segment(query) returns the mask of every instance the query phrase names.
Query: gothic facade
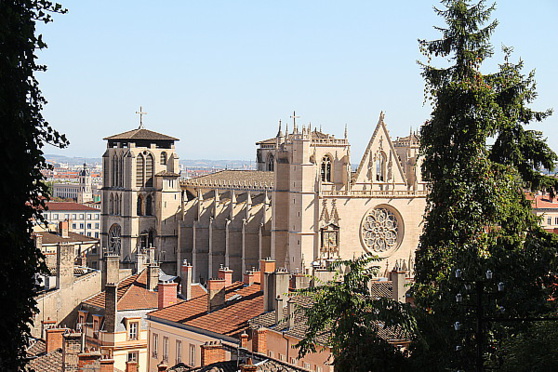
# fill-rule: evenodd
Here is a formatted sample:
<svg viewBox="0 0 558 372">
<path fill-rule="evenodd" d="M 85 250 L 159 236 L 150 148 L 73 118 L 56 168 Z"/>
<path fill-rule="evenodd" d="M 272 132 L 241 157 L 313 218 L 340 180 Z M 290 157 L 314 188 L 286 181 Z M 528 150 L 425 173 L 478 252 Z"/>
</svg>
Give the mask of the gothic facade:
<svg viewBox="0 0 558 372">
<path fill-rule="evenodd" d="M 296 127 L 283 133 L 281 127 L 275 137 L 257 143 L 257 171 L 224 171 L 184 181 L 178 186 L 178 158 L 174 152 L 174 138 L 158 134 L 149 140 L 134 140 L 137 131 L 152 132 L 142 129 L 107 138 L 108 149 L 104 156 L 105 186 L 103 190 L 104 241 L 111 251 L 120 251 L 121 259 L 133 261 L 138 248 L 153 245 L 159 252 L 160 260 L 176 267 L 177 273 L 182 260 L 188 260 L 194 267 L 194 276 L 203 280 L 212 277 L 221 265 L 232 269 L 239 281 L 243 272 L 255 267 L 260 259 L 271 257 L 282 267 L 292 272 L 311 273 L 312 268 L 325 265 L 328 261 L 351 258 L 369 252 L 384 258 L 385 265 L 412 268 L 414 253 L 421 233 L 427 185 L 421 180 L 417 136 L 413 134 L 391 141 L 382 113 L 356 171 L 352 170 L 350 147 L 346 130 L 344 138 L 338 138 L 309 127 Z M 153 205 L 148 213 L 146 204 L 149 197 Z M 166 165 L 162 160 L 162 153 L 166 154 Z"/>
</svg>

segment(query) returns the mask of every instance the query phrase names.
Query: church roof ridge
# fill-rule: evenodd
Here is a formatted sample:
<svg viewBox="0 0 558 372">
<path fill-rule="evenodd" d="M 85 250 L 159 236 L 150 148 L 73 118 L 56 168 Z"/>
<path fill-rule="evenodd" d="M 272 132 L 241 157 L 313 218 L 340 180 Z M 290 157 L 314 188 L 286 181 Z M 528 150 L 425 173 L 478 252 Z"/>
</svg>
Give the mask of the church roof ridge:
<svg viewBox="0 0 558 372">
<path fill-rule="evenodd" d="M 179 141 L 179 139 L 174 137 L 169 136 L 153 131 L 143 128 L 138 128 L 118 134 L 103 138 L 103 140 L 158 140 L 175 141 Z"/>
</svg>

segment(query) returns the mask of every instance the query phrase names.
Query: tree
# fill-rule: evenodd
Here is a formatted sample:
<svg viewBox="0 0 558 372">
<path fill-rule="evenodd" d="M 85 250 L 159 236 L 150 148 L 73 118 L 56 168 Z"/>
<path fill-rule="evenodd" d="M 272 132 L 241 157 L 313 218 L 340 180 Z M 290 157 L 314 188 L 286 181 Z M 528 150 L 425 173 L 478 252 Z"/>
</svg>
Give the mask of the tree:
<svg viewBox="0 0 558 372">
<path fill-rule="evenodd" d="M 380 259 L 369 255 L 365 255 L 354 260 L 335 261 L 330 269 L 337 270 L 334 280 L 315 287 L 299 291 L 299 295 L 309 296 L 311 305 L 297 309 L 306 316 L 308 329 L 304 339 L 296 345 L 300 350 L 301 357 L 316 350 L 317 339 L 325 335 L 332 350 L 336 371 L 406 371 L 406 358 L 402 350 L 389 343 L 380 335 L 396 334 L 400 337 L 408 337 L 414 331 L 414 322 L 407 306 L 389 298 L 373 298 L 370 294 L 370 281 L 377 273 L 379 267 L 370 265 Z M 345 274 L 339 273 L 342 268 Z"/>
<path fill-rule="evenodd" d="M 417 362 L 439 360 L 441 365 L 429 369 L 445 369 L 482 370 L 485 364 L 495 363 L 496 357 L 505 357 L 498 348 L 499 342 L 514 331 L 514 327 L 486 320 L 494 316 L 510 318 L 549 312 L 548 300 L 556 268 L 557 239 L 541 229 L 523 192 L 524 188 L 556 190 L 556 180 L 540 174 L 539 169 L 552 167 L 557 158 L 544 141 L 540 133 L 526 130 L 525 126 L 533 121 L 539 121 L 550 115 L 550 111 L 537 112 L 526 107 L 536 96 L 533 72 L 526 77 L 521 73 L 522 63 L 509 63 L 511 50 L 506 48 L 506 59 L 497 73 L 483 74 L 480 70 L 482 63 L 493 54 L 489 38 L 498 22 L 489 22 L 494 5 L 487 7 L 483 1 L 473 4 L 466 0 L 442 0 L 445 9 L 434 9 L 447 23 L 447 28 L 436 27 L 443 36 L 438 40 L 420 42 L 421 51 L 428 57 L 427 63 L 420 63 L 426 84 L 426 96 L 433 106 L 431 117 L 421 129 L 421 150 L 424 157 L 423 176 L 430 184 L 424 228 L 416 258 L 416 283 L 413 289 L 417 305 L 424 310 L 424 316 L 419 318 L 423 339 L 415 344 L 414 356 Z M 430 64 L 435 57 L 449 58 L 450 66 L 436 67 Z M 502 294 L 494 294 L 497 282 L 505 283 L 509 290 Z M 496 283 L 486 280 L 484 274 L 488 270 L 493 272 Z M 457 321 L 463 326 L 458 332 L 452 328 Z M 489 138 L 496 138 L 493 147 L 488 145 Z M 457 269 L 461 269 L 461 279 L 454 276 Z M 456 302 L 458 294 L 462 302 Z"/>
<path fill-rule="evenodd" d="M 40 71 L 45 71 L 46 67 L 36 63 L 35 50 L 46 47 L 41 36 L 34 35 L 36 22 L 51 22 L 50 12 L 63 12 L 61 6 L 46 0 L 7 0 L 1 2 L 0 13 L 0 120 L 2 127 L 0 133 L 1 153 L 0 172 L 2 176 L 0 183 L 0 193 L 3 197 L 0 206 L 0 284 L 1 313 L 0 322 L 0 370 L 11 371 L 21 370 L 25 362 L 25 345 L 30 331 L 29 324 L 36 309 L 35 296 L 37 292 L 34 276 L 38 272 L 46 272 L 43 255 L 34 246 L 30 238 L 32 219 L 41 220 L 40 207 L 44 207 L 44 196 L 48 194 L 40 170 L 47 167 L 41 148 L 46 142 L 63 147 L 67 142 L 65 137 L 52 129 L 42 116 L 41 111 L 46 101 L 42 96 L 34 73 Z"/>
</svg>

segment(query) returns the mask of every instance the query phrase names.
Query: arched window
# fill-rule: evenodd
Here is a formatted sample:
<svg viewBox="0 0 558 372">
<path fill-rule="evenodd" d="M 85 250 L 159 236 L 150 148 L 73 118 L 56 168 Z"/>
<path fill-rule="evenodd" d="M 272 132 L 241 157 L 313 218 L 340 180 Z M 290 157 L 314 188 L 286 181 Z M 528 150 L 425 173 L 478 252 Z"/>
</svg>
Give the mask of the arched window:
<svg viewBox="0 0 558 372">
<path fill-rule="evenodd" d="M 136 187 L 142 187 L 144 184 L 144 172 L 145 162 L 144 158 L 142 154 L 138 154 L 136 162 Z"/>
<path fill-rule="evenodd" d="M 116 154 L 112 159 L 112 171 L 111 184 L 114 188 L 115 187 L 118 185 L 118 179 L 117 181 L 118 173 L 118 158 Z"/>
<path fill-rule="evenodd" d="M 110 194 L 109 207 L 109 214 L 114 214 L 114 198 L 112 193 Z"/>
<path fill-rule="evenodd" d="M 114 224 L 109 228 L 108 241 L 109 251 L 115 253 L 120 254 L 121 246 L 121 229 L 120 225 L 116 224 Z"/>
<path fill-rule="evenodd" d="M 118 171 L 119 177 L 119 186 L 122 187 L 124 186 L 124 157 L 121 157 L 119 163 L 119 173 Z"/>
<path fill-rule="evenodd" d="M 269 171 L 273 171 L 274 169 L 274 158 L 273 154 L 269 154 L 267 158 L 266 165 L 266 170 Z"/>
<path fill-rule="evenodd" d="M 138 216 L 142 216 L 143 214 L 143 197 L 140 195 L 138 195 L 137 202 L 137 214 Z"/>
<path fill-rule="evenodd" d="M 150 195 L 149 194 L 146 198 L 146 204 L 145 208 L 146 214 L 147 216 L 151 216 L 153 214 L 152 209 L 152 196 Z"/>
<path fill-rule="evenodd" d="M 376 181 L 384 182 L 386 179 L 386 155 L 382 152 L 380 152 L 377 160 L 376 161 Z"/>
<path fill-rule="evenodd" d="M 330 156 L 326 155 L 322 158 L 321 169 L 321 176 L 322 182 L 332 182 L 332 162 Z"/>
<path fill-rule="evenodd" d="M 153 187 L 153 183 L 154 163 L 154 159 L 152 154 L 148 153 L 146 157 L 146 161 L 145 172 L 146 179 L 145 186 L 148 187 Z"/>
<path fill-rule="evenodd" d="M 152 247 L 155 246 L 155 237 L 156 235 L 155 230 L 151 229 L 149 232 L 148 237 L 148 243 L 147 241 L 148 247 Z"/>
<path fill-rule="evenodd" d="M 167 156 L 166 152 L 162 152 L 160 158 L 160 164 L 162 165 L 166 165 L 167 163 Z"/>
</svg>

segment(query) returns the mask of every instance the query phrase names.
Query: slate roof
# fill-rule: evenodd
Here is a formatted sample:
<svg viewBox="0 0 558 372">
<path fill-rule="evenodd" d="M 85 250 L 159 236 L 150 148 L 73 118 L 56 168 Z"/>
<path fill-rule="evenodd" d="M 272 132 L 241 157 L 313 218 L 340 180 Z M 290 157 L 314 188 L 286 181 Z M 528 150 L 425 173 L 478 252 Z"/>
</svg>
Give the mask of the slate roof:
<svg viewBox="0 0 558 372">
<path fill-rule="evenodd" d="M 41 244 L 45 245 L 61 243 L 94 243 L 100 240 L 95 238 L 79 234 L 69 231 L 68 234 L 68 238 L 64 238 L 56 232 L 48 231 L 44 231 L 42 232 L 34 232 L 32 235 L 36 236 L 41 235 L 43 239 Z"/>
<path fill-rule="evenodd" d="M 272 186 L 274 181 L 274 172 L 249 170 L 223 170 L 213 173 L 193 178 L 186 181 L 182 184 L 187 185 L 190 183 L 194 184 L 201 182 L 206 182 L 210 184 L 214 184 L 219 182 L 234 183 L 245 182 L 250 185 L 251 184 L 258 183 L 267 184 L 268 186 Z"/>
<path fill-rule="evenodd" d="M 134 129 L 120 134 L 114 135 L 104 138 L 104 140 L 143 140 L 174 141 L 178 141 L 179 139 L 156 132 L 143 128 Z"/>
<path fill-rule="evenodd" d="M 242 282 L 236 282 L 226 288 L 225 296 L 226 300 L 224 306 L 208 314 L 207 310 L 208 298 L 206 292 L 202 295 L 166 308 L 149 313 L 148 317 L 174 322 L 206 330 L 227 336 L 235 336 L 239 334 L 248 327 L 248 320 L 262 313 L 263 313 L 263 293 L 260 289 L 260 284 L 255 284 L 244 287 Z M 234 295 L 236 299 L 231 299 Z"/>
<path fill-rule="evenodd" d="M 27 348 L 27 356 L 30 360 L 25 369 L 26 371 L 47 372 L 58 372 L 62 371 L 62 349 L 57 349 L 47 354 L 46 351 L 46 345 L 45 340 L 37 339 L 32 341 L 33 343 Z"/>
<path fill-rule="evenodd" d="M 46 202 L 46 210 L 51 211 L 92 211 L 101 213 L 99 209 L 87 206 L 82 204 L 70 202 Z"/>
<path fill-rule="evenodd" d="M 144 269 L 138 274 L 133 275 L 123 280 L 118 284 L 117 293 L 117 310 L 121 311 L 130 310 L 153 309 L 158 307 L 158 292 L 147 290 L 147 269 Z M 85 304 L 97 307 L 103 309 L 105 308 L 105 291 L 103 291 L 84 301 Z M 206 293 L 204 289 L 198 284 L 192 285 L 193 296 L 200 296 Z"/>
</svg>

